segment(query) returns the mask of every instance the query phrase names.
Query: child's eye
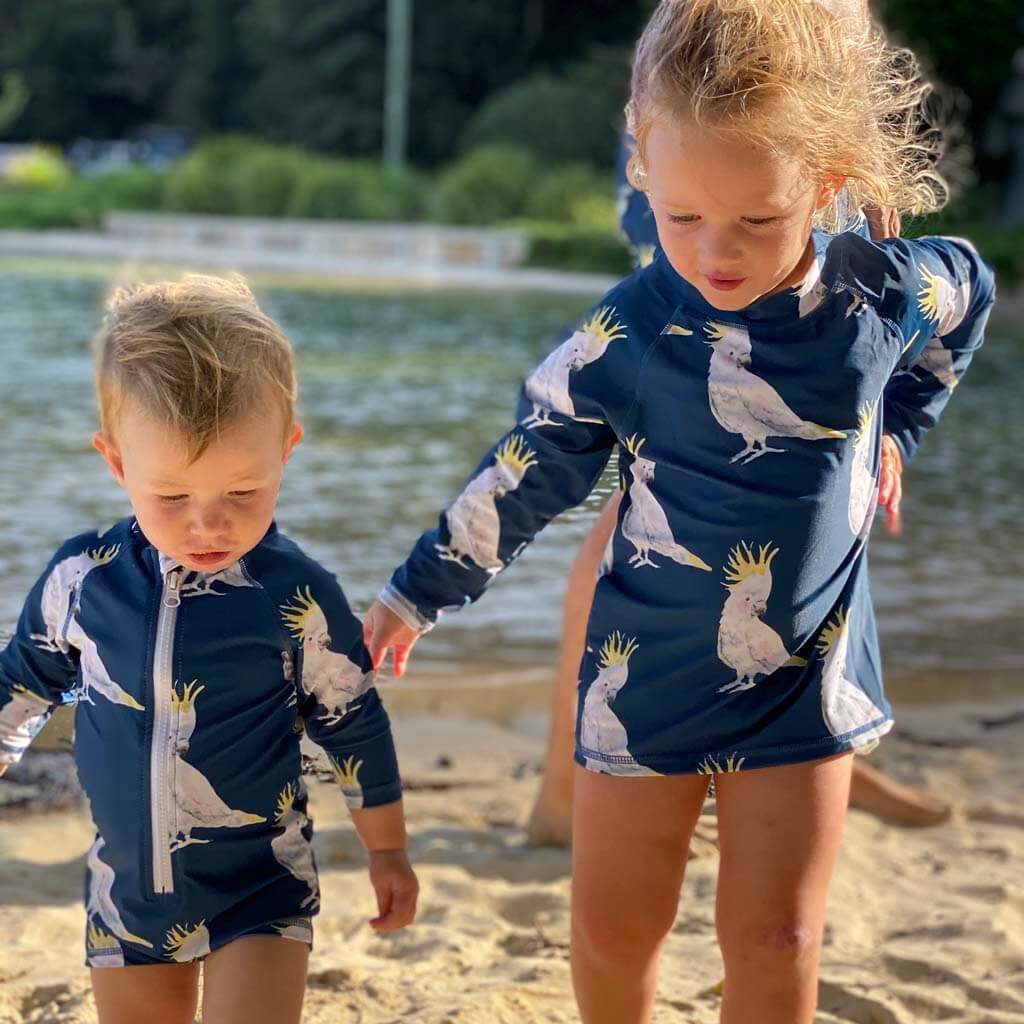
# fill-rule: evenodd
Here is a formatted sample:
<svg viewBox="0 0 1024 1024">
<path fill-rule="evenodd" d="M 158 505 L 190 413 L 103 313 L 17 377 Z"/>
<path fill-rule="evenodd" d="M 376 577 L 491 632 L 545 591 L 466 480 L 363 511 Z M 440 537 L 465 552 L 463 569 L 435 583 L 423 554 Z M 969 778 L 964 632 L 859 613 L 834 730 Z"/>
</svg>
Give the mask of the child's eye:
<svg viewBox="0 0 1024 1024">
<path fill-rule="evenodd" d="M 668 214 L 670 223 L 679 224 L 688 224 L 695 223 L 699 218 L 695 215 Z"/>
<path fill-rule="evenodd" d="M 179 494 L 181 495 L 160 495 L 159 499 L 162 503 L 169 504 L 177 504 L 182 502 L 187 499 L 187 495 Z"/>
<path fill-rule="evenodd" d="M 238 490 L 230 492 L 230 496 L 237 498 L 246 498 L 251 497 L 257 493 L 256 489 L 251 489 L 249 490 Z"/>
<path fill-rule="evenodd" d="M 756 226 L 762 226 L 775 222 L 780 219 L 775 216 L 761 218 L 747 217 L 743 219 L 749 224 Z"/>
</svg>

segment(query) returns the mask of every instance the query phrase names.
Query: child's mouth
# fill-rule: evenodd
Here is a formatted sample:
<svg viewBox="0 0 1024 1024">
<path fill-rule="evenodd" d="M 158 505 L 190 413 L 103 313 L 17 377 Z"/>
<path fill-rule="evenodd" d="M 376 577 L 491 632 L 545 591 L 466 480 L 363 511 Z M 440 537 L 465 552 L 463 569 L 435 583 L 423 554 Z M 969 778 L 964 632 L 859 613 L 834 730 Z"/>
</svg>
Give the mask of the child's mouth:
<svg viewBox="0 0 1024 1024">
<path fill-rule="evenodd" d="M 744 282 L 745 278 L 739 277 L 731 278 L 708 275 L 707 278 L 711 285 L 718 290 L 733 290 Z"/>
<path fill-rule="evenodd" d="M 201 565 L 211 565 L 222 561 L 229 555 L 229 551 L 213 551 L 211 552 L 191 553 L 188 557 L 194 562 Z"/>
</svg>

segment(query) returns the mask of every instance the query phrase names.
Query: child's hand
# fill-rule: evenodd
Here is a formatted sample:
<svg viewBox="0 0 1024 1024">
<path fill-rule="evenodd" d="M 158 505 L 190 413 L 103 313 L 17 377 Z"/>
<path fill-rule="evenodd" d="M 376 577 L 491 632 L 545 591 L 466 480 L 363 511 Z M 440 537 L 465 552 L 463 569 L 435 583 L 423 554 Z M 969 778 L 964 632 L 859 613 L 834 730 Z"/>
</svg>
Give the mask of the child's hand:
<svg viewBox="0 0 1024 1024">
<path fill-rule="evenodd" d="M 369 871 L 371 883 L 375 891 L 379 915 L 369 922 L 377 932 L 390 932 L 398 930 L 411 923 L 415 918 L 419 884 L 404 850 L 369 851 Z"/>
<path fill-rule="evenodd" d="M 900 214 L 894 209 L 889 207 L 864 206 L 864 212 L 868 223 L 871 240 L 879 241 L 889 238 L 899 237 L 901 226 Z"/>
<path fill-rule="evenodd" d="M 902 494 L 901 476 L 903 467 L 902 456 L 894 440 L 888 435 L 883 435 L 881 451 L 881 462 L 879 482 L 879 506 L 885 510 L 887 529 L 892 535 L 898 535 L 901 531 L 900 505 Z"/>
<path fill-rule="evenodd" d="M 364 619 L 364 642 L 372 658 L 374 669 L 378 670 L 384 662 L 389 647 L 394 647 L 393 663 L 395 676 L 400 678 L 404 675 L 411 649 L 420 634 L 409 626 L 383 602 L 377 599 Z"/>
</svg>

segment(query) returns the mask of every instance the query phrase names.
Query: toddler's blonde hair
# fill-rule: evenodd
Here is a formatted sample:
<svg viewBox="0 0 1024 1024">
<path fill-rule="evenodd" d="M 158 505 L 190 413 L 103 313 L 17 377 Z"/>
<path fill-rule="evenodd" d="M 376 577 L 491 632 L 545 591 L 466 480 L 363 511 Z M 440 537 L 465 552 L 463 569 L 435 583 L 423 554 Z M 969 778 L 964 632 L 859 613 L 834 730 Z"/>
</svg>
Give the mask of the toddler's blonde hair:
<svg viewBox="0 0 1024 1024">
<path fill-rule="evenodd" d="M 633 186 L 645 190 L 645 142 L 652 123 L 661 117 L 677 119 L 798 158 L 812 179 L 822 181 L 831 173 L 846 179 L 846 190 L 817 219 L 833 231 L 842 228 L 843 206 L 886 205 L 901 213 L 929 213 L 943 206 L 948 197 L 948 186 L 935 167 L 941 154 L 941 134 L 925 122 L 921 104 L 931 90 L 910 50 L 891 47 L 877 26 L 849 5 L 826 4 L 819 0 L 661 0 L 637 44 L 626 120 L 638 146 L 626 171 Z"/>
<path fill-rule="evenodd" d="M 186 439 L 189 463 L 198 459 L 223 427 L 271 402 L 283 411 L 285 432 L 292 427 L 297 390 L 292 347 L 277 324 L 261 311 L 251 291 L 241 276 L 216 277 L 188 273 L 178 280 L 118 288 L 108 300 L 106 318 L 94 341 L 95 379 L 101 430 L 111 437 L 124 402 L 129 401 Z"/>
</svg>

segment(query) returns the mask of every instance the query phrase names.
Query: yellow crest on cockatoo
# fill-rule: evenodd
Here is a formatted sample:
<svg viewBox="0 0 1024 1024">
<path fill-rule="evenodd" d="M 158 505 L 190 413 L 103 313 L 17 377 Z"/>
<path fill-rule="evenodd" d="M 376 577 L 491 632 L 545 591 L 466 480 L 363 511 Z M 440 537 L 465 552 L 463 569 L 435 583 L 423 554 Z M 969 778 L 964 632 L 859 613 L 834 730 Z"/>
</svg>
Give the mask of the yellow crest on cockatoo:
<svg viewBox="0 0 1024 1024">
<path fill-rule="evenodd" d="M 520 435 L 513 435 L 504 442 L 497 450 L 495 454 L 495 463 L 504 466 L 518 476 L 522 476 L 528 468 L 537 464 L 535 454 Z"/>
<path fill-rule="evenodd" d="M 620 632 L 616 632 L 607 637 L 600 651 L 600 665 L 602 669 L 628 663 L 629 659 L 639 646 L 635 638 L 625 639 Z"/>
<path fill-rule="evenodd" d="M 280 606 L 282 617 L 286 625 L 295 637 L 303 640 L 326 633 L 326 620 L 321 608 L 312 595 L 311 589 L 307 584 L 304 594 L 301 588 L 297 588 L 295 594 L 287 603 Z"/>
<path fill-rule="evenodd" d="M 625 448 L 634 458 L 638 457 L 641 448 L 646 442 L 646 438 L 639 437 L 639 434 L 633 434 L 623 442 Z"/>
<path fill-rule="evenodd" d="M 656 252 L 656 247 L 652 244 L 646 243 L 637 245 L 634 250 L 636 262 L 638 268 L 646 268 L 653 262 Z"/>
<path fill-rule="evenodd" d="M 606 345 L 614 341 L 626 337 L 626 329 L 624 324 L 620 322 L 613 322 L 615 311 L 614 307 L 602 307 L 593 314 L 590 319 L 584 322 L 579 329 L 581 333 L 598 338 Z"/>
<path fill-rule="evenodd" d="M 693 331 L 676 324 L 670 323 L 665 327 L 661 333 L 664 335 L 689 336 L 693 336 Z"/>
<path fill-rule="evenodd" d="M 698 767 L 698 774 L 709 775 L 740 772 L 746 756 L 740 757 L 736 752 L 726 757 L 724 765 L 715 757 L 707 754 Z"/>
<path fill-rule="evenodd" d="M 85 556 L 98 566 L 106 565 L 113 561 L 120 552 L 121 545 L 113 545 L 108 547 L 101 547 L 93 549 L 89 549 L 85 551 Z"/>
<path fill-rule="evenodd" d="M 172 708 L 180 712 L 182 711 L 187 712 L 192 709 L 199 694 L 205 689 L 205 685 L 199 685 L 198 680 L 194 680 L 185 686 L 182 695 L 179 697 L 176 686 L 171 690 L 171 700 Z"/>
<path fill-rule="evenodd" d="M 862 439 L 872 430 L 877 409 L 877 402 L 873 405 L 866 403 L 861 407 L 858 418 L 858 427 L 856 433 L 856 438 L 858 442 Z"/>
<path fill-rule="evenodd" d="M 185 943 L 195 936 L 205 925 L 205 919 L 190 929 L 182 925 L 176 925 L 167 931 L 164 946 L 165 950 L 169 953 L 174 953 L 179 951 Z"/>
<path fill-rule="evenodd" d="M 297 790 L 293 783 L 288 783 L 282 791 L 277 800 L 275 821 L 281 826 L 284 817 L 292 808 L 297 795 Z"/>
<path fill-rule="evenodd" d="M 841 609 L 837 614 L 835 619 L 829 622 L 822 631 L 816 643 L 817 650 L 823 655 L 827 655 L 832 648 L 838 641 L 847 628 L 847 614 L 846 610 Z"/>
<path fill-rule="evenodd" d="M 336 779 L 343 789 L 355 789 L 360 787 L 358 778 L 359 772 L 363 764 L 363 760 L 356 761 L 354 755 L 347 757 L 343 762 L 337 762 L 332 759 L 332 765 Z"/>
<path fill-rule="evenodd" d="M 87 941 L 90 950 L 120 949 L 120 945 L 115 937 L 99 928 L 94 924 L 90 924 L 87 931 Z"/>
<path fill-rule="evenodd" d="M 706 344 L 713 348 L 726 337 L 727 330 L 726 325 L 716 322 L 708 322 L 705 326 L 705 332 L 711 340 L 704 341 Z"/>
<path fill-rule="evenodd" d="M 943 286 L 947 285 L 946 281 L 922 268 L 921 274 L 925 283 L 918 293 L 918 305 L 920 312 L 931 320 L 939 320 L 941 315 L 939 307 L 940 299 L 940 292 Z"/>
<path fill-rule="evenodd" d="M 725 572 L 727 582 L 723 584 L 728 588 L 756 575 L 763 576 L 767 574 L 772 561 L 779 551 L 779 547 L 772 548 L 771 543 L 760 546 L 756 558 L 751 547 L 743 541 L 730 552 Z"/>
</svg>

